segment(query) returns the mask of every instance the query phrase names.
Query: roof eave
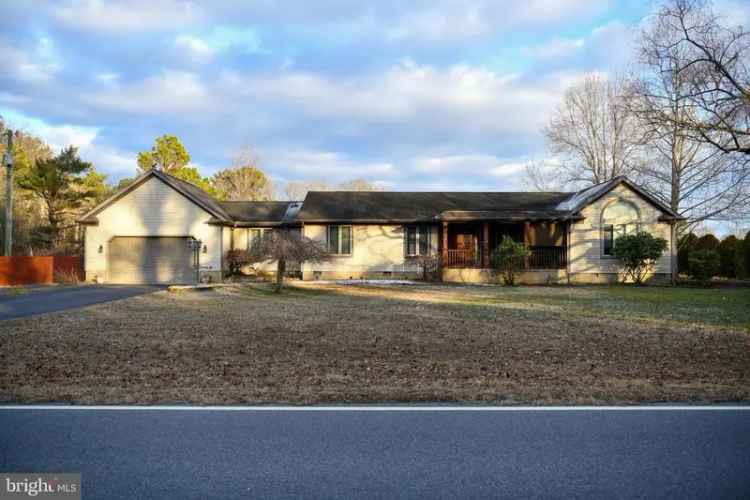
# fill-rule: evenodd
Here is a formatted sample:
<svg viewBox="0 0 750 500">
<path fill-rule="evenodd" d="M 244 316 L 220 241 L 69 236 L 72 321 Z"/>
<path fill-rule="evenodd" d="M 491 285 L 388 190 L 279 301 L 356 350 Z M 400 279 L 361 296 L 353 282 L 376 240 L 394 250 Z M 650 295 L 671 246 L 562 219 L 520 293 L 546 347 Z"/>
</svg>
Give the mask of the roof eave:
<svg viewBox="0 0 750 500">
<path fill-rule="evenodd" d="M 600 199 L 612 191 L 618 186 L 622 184 L 626 185 L 637 194 L 666 214 L 666 217 L 678 220 L 682 217 L 673 211 L 662 202 L 652 195 L 636 185 L 623 175 L 612 180 L 612 184 L 609 188 L 594 195 L 586 198 L 579 203 L 577 207 L 572 207 L 570 211 L 577 212 Z"/>
<path fill-rule="evenodd" d="M 231 222 L 227 215 L 216 211 L 183 189 L 177 184 L 171 181 L 168 175 L 166 175 L 154 169 L 150 169 L 134 179 L 132 183 L 118 191 L 97 205 L 79 219 L 81 223 L 85 224 L 100 212 L 118 201 L 144 183 L 151 177 L 157 178 L 198 206 L 216 218 L 227 222 Z"/>
</svg>

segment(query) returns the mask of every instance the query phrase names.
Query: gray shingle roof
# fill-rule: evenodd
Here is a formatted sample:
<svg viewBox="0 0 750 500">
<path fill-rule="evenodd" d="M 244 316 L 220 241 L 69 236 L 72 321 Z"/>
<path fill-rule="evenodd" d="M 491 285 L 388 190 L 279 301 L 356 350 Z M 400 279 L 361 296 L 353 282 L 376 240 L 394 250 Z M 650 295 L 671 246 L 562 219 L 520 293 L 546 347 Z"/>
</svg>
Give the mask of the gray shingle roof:
<svg viewBox="0 0 750 500">
<path fill-rule="evenodd" d="M 469 212 L 494 212 L 497 217 L 502 212 L 508 215 L 559 214 L 564 214 L 555 208 L 572 194 L 568 193 L 550 192 L 364 192 L 339 191 L 320 192 L 309 192 L 297 217 L 299 222 L 328 222 L 341 221 L 364 222 L 412 222 L 437 220 L 442 212 L 454 211 Z"/>
<path fill-rule="evenodd" d="M 291 222 L 293 218 L 289 216 L 290 206 L 300 202 L 278 201 L 224 201 L 219 203 L 233 221 L 244 224 L 248 224 L 252 223 L 269 225 L 278 224 L 285 222 Z"/>
<path fill-rule="evenodd" d="M 623 183 L 664 212 L 663 220 L 677 220 L 681 218 L 655 197 L 622 177 L 574 193 L 552 192 L 457 192 L 313 191 L 308 193 L 304 202 L 275 201 L 218 201 L 195 185 L 159 171 L 149 171 L 140 176 L 130 185 L 112 196 L 87 213 L 79 222 L 84 223 L 97 223 L 96 214 L 144 182 L 151 176 L 155 176 L 202 207 L 213 216 L 208 223 L 244 226 L 278 226 L 284 224 L 315 223 L 401 223 L 438 221 L 568 219 L 580 218 L 579 210 Z"/>
</svg>

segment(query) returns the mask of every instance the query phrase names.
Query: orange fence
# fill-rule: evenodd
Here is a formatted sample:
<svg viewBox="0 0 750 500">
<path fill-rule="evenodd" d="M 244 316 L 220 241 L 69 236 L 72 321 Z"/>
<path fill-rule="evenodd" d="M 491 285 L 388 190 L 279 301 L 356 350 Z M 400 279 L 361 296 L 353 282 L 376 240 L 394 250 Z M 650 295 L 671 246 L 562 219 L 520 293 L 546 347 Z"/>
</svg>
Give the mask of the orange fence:
<svg viewBox="0 0 750 500">
<path fill-rule="evenodd" d="M 42 256 L 38 257 L 22 256 L 13 256 L 11 257 L 0 257 L 0 285 L 44 284 L 53 282 L 56 273 L 76 274 L 79 279 L 83 279 L 83 268 L 81 258 L 77 256 Z"/>
</svg>

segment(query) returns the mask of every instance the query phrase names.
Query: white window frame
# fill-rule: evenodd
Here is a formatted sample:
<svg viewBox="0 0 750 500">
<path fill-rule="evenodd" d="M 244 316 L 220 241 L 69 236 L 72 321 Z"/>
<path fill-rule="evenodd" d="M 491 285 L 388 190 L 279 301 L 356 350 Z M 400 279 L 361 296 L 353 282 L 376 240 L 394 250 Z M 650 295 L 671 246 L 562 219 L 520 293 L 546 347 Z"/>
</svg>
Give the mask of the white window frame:
<svg viewBox="0 0 750 500">
<path fill-rule="evenodd" d="M 247 251 L 252 251 L 252 246 L 254 238 L 252 236 L 252 231 L 259 231 L 259 239 L 261 240 L 265 235 L 267 231 L 271 230 L 271 228 L 252 227 L 247 229 L 247 238 L 246 247 Z"/>
<path fill-rule="evenodd" d="M 432 255 L 433 244 L 432 239 L 432 234 L 434 230 L 430 226 L 417 224 L 410 224 L 405 226 L 404 234 L 405 242 L 404 249 L 406 257 L 411 257 L 428 256 Z M 415 253 L 409 253 L 409 228 L 415 228 Z M 423 230 L 426 230 L 427 236 L 427 254 L 421 254 L 420 243 L 420 238 Z"/>
<path fill-rule="evenodd" d="M 331 224 L 326 227 L 326 248 L 331 255 L 336 256 L 351 256 L 353 252 L 354 239 L 353 226 L 349 224 Z M 344 227 L 348 227 L 350 236 L 349 243 L 349 253 L 342 253 L 342 247 L 341 228 Z M 336 227 L 338 232 L 336 253 L 331 251 L 330 233 L 332 227 Z"/>
<path fill-rule="evenodd" d="M 602 224 L 601 228 L 600 245 L 602 258 L 615 258 L 614 251 L 615 253 L 616 242 L 617 238 L 629 234 L 636 234 L 642 231 L 642 224 L 639 222 L 629 222 L 631 223 L 609 224 Z M 604 253 L 605 231 L 605 227 L 612 227 L 612 253 L 608 254 Z"/>
</svg>

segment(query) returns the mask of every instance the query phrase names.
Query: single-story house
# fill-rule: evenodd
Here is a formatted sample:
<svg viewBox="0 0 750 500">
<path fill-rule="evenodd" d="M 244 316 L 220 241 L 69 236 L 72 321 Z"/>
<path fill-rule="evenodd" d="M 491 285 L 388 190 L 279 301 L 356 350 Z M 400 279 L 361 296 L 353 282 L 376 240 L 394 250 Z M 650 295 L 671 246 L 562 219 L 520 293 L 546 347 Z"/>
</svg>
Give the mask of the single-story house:
<svg viewBox="0 0 750 500">
<path fill-rule="evenodd" d="M 523 242 L 531 250 L 519 279 L 526 283 L 609 283 L 624 277 L 613 252 L 617 236 L 642 230 L 667 240 L 669 247 L 655 267 L 654 278 L 669 279 L 676 269 L 675 223 L 681 218 L 667 206 L 623 176 L 576 192 L 309 192 L 304 201 L 218 201 L 194 185 L 157 170 L 150 170 L 84 215 L 79 221 L 85 228 L 85 268 L 87 280 L 112 283 L 192 283 L 200 280 L 222 281 L 227 250 L 248 248 L 264 231 L 284 229 L 298 232 L 323 244 L 332 255 L 327 261 L 299 263 L 295 269 L 303 279 L 362 279 L 418 277 L 426 256 L 438 264 L 441 280 L 467 283 L 497 281 L 490 268 L 490 253 L 505 234 Z M 273 272 L 273 263 L 259 263 L 257 267 Z"/>
</svg>

